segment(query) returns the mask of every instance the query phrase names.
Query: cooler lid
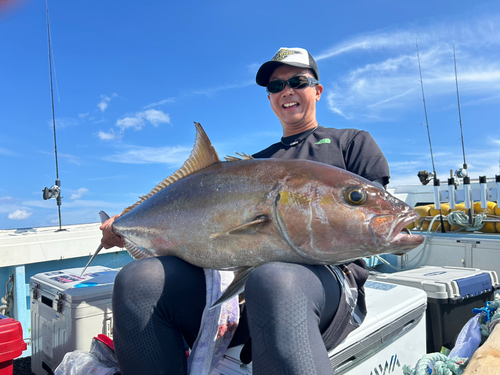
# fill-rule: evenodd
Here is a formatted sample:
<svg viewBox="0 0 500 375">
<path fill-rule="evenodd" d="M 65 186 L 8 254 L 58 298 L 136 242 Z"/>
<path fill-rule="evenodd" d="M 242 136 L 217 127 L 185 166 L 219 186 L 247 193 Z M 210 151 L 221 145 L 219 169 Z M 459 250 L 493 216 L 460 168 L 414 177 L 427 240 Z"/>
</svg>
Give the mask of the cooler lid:
<svg viewBox="0 0 500 375">
<path fill-rule="evenodd" d="M 381 281 L 414 287 L 424 290 L 429 298 L 440 299 L 462 299 L 479 295 L 486 292 L 490 292 L 494 289 L 498 288 L 498 277 L 494 271 L 485 271 L 480 269 L 442 266 L 423 266 L 415 269 L 388 274 L 378 274 L 374 276 L 374 280 Z"/>
<path fill-rule="evenodd" d="M 119 271 L 108 267 L 98 266 L 87 267 L 86 271 L 81 277 L 80 275 L 84 268 L 76 268 L 47 272 L 40 273 L 33 276 L 30 283 L 32 289 L 37 283 L 41 289 L 51 294 L 64 293 L 64 300 L 70 303 L 99 299 L 106 295 L 108 299 L 113 288 L 115 278 Z"/>
</svg>

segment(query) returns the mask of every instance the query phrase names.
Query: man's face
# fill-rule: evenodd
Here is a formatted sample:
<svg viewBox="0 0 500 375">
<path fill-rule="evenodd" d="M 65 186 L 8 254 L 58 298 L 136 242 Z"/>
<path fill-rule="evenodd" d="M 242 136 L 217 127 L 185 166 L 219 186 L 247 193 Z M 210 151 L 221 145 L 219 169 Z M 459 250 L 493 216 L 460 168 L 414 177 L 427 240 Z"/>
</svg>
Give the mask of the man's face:
<svg viewBox="0 0 500 375">
<path fill-rule="evenodd" d="M 291 130 L 296 129 L 300 130 L 301 127 L 307 126 L 313 123 L 316 125 L 316 101 L 319 101 L 323 89 L 322 85 L 310 86 L 300 89 L 293 89 L 287 84 L 285 89 L 278 93 L 272 93 L 268 95 L 272 108 L 285 130 Z M 295 76 L 307 76 L 313 78 L 315 77 L 309 69 L 299 68 L 286 65 L 283 65 L 275 69 L 269 80 L 287 80 Z"/>
</svg>

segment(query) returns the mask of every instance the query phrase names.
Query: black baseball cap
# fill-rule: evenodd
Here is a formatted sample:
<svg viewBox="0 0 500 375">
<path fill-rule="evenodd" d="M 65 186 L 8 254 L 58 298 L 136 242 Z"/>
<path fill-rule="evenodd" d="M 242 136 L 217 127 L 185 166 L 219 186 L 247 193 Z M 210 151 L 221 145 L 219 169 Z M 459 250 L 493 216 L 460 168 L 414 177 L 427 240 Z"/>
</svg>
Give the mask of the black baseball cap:
<svg viewBox="0 0 500 375">
<path fill-rule="evenodd" d="M 273 72 L 276 68 L 282 65 L 288 65 L 296 67 L 311 69 L 314 73 L 316 79 L 319 80 L 319 72 L 315 61 L 308 51 L 302 48 L 287 48 L 281 47 L 271 60 L 263 64 L 259 69 L 256 76 L 256 81 L 258 85 L 266 87 Z"/>
</svg>

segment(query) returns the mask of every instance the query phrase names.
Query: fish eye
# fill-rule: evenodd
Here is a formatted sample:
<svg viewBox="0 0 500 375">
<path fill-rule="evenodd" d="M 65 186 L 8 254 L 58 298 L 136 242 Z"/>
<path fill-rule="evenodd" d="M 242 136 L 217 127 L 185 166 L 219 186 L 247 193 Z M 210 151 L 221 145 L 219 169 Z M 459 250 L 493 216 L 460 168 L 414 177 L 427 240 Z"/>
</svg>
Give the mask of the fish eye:
<svg viewBox="0 0 500 375">
<path fill-rule="evenodd" d="M 365 203 L 367 199 L 367 193 L 362 189 L 358 187 L 350 187 L 344 191 L 344 198 L 347 203 L 351 205 L 357 206 L 361 205 Z"/>
</svg>

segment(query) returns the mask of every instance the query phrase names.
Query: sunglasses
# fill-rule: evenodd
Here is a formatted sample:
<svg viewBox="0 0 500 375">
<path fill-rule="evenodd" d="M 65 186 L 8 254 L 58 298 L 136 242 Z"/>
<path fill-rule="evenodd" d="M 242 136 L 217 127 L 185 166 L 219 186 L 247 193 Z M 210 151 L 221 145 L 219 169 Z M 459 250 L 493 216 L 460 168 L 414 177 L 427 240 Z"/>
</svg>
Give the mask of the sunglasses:
<svg viewBox="0 0 500 375">
<path fill-rule="evenodd" d="M 269 82 L 267 86 L 267 93 L 278 93 L 284 90 L 287 84 L 293 89 L 301 89 L 310 86 L 314 86 L 320 83 L 318 80 L 305 76 L 295 76 L 286 81 L 280 80 L 274 80 Z"/>
</svg>

